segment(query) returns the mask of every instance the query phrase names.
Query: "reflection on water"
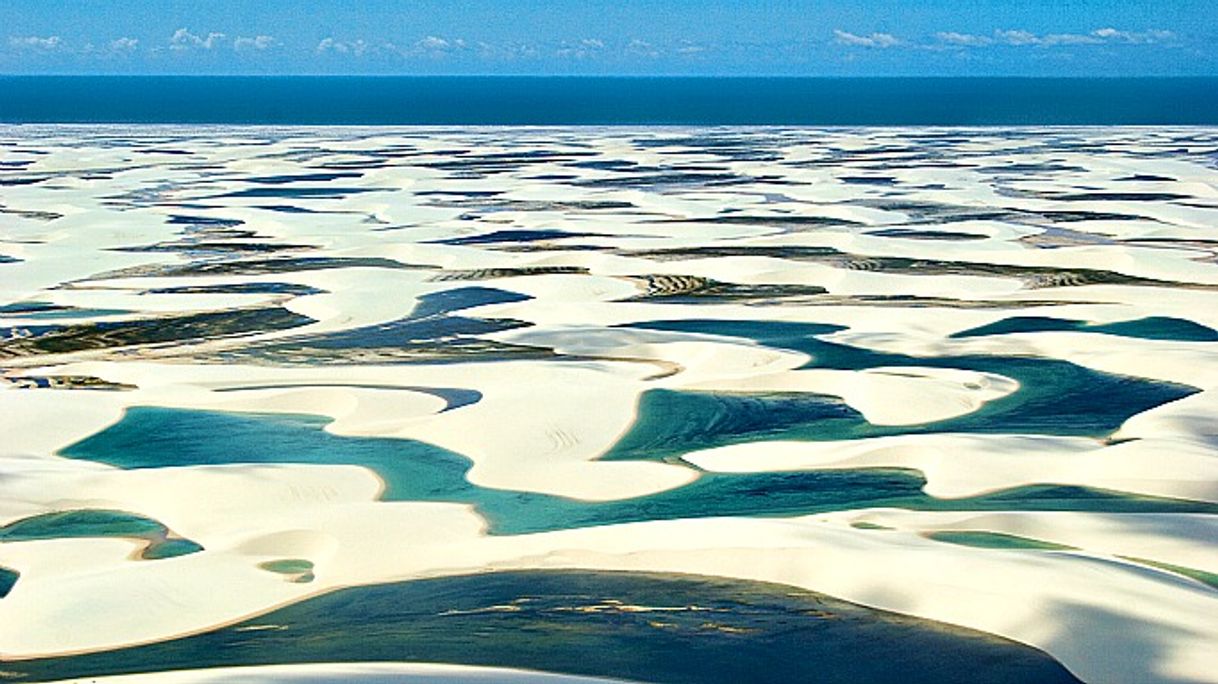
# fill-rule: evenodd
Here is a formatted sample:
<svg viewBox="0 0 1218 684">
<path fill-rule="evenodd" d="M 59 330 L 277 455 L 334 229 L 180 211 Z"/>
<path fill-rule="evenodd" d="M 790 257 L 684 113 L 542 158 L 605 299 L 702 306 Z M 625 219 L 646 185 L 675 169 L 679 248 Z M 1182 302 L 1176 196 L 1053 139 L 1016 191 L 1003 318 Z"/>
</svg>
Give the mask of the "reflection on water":
<svg viewBox="0 0 1218 684">
<path fill-rule="evenodd" d="M 362 661 L 420 661 L 502 666 L 624 678 L 666 684 L 787 684 L 799 682 L 889 684 L 1020 683 L 1054 684 L 1078 681 L 1050 657 L 1030 647 L 977 632 L 875 610 L 804 590 L 762 583 L 676 575 L 549 571 L 501 573 L 432 579 L 346 589 L 316 597 L 216 631 L 157 644 L 95 654 L 8 664 L 16 682 L 76 676 L 250 664 Z"/>
</svg>

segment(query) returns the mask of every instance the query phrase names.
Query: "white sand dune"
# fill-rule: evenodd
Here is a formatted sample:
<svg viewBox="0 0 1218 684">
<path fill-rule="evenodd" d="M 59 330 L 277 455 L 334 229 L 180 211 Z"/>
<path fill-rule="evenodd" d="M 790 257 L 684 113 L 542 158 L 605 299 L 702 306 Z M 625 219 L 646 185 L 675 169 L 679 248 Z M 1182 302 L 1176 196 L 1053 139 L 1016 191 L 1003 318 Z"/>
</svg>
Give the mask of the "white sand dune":
<svg viewBox="0 0 1218 684">
<path fill-rule="evenodd" d="M 802 442 L 774 441 L 733 445 L 687 454 L 685 460 L 714 472 L 765 472 L 821 469 L 908 468 L 919 470 L 927 478 L 926 493 L 943 498 L 961 498 L 1036 483 L 1085 486 L 1155 496 L 1218 502 L 1218 486 L 1212 476 L 1216 461 L 1212 448 L 1170 440 L 1146 439 L 1106 446 L 1087 438 L 1008 435 L 936 434 L 870 438 L 846 442 Z M 1147 462 L 1153 462 L 1163 470 L 1147 473 Z"/>
<path fill-rule="evenodd" d="M 687 142 L 647 148 L 641 141 L 692 131 L 438 129 L 423 136 L 384 130 L 74 129 L 0 128 L 0 149 L 32 163 L 7 175 L 53 174 L 46 182 L 6 185 L 0 205 L 0 329 L 0 527 L 45 513 L 93 509 L 124 511 L 152 519 L 205 550 L 162 560 L 139 560 L 146 539 L 107 537 L 0 540 L 0 565 L 21 575 L 0 606 L 0 662 L 108 649 L 206 631 L 344 587 L 499 570 L 568 568 L 693 573 L 782 583 L 901 613 L 981 630 L 1042 649 L 1088 682 L 1218 682 L 1218 591 L 1197 578 L 1217 573 L 1218 345 L 1218 252 L 1218 173 L 1203 155 L 1218 144 L 1213 131 L 1143 129 L 956 131 L 932 149 L 907 129 L 719 131 L 774 154 L 779 161 Z M 469 458 L 468 482 L 482 488 L 551 495 L 590 505 L 668 493 L 704 477 L 780 472 L 897 469 L 925 476 L 928 511 L 848 505 L 830 512 L 645 521 L 499 536 L 475 507 L 459 503 L 381 500 L 386 483 L 366 467 L 308 463 L 193 465 L 123 470 L 57 453 L 117 423 L 134 407 L 323 416 L 330 435 L 419 440 Z M 799 442 L 721 415 L 706 424 L 731 436 L 710 449 L 700 441 L 665 461 L 601 460 L 634 426 L 647 391 L 819 397 L 843 403 L 873 426 L 914 429 L 1022 399 L 1016 379 L 937 361 L 970 356 L 1051 359 L 1148 382 L 1174 383 L 1181 398 L 1132 415 L 1111 435 L 1069 436 L 993 429 Z M 505 670 L 382 663 L 259 667 L 133 675 L 96 681 L 595 681 Z M 912 358 L 847 370 L 806 354 L 737 336 L 628 327 L 655 321 L 756 321 L 840 326 L 820 340 Z M 1084 487 L 1133 498 L 1151 512 L 962 510 L 963 499 L 1026 486 Z M 280 308 L 313 321 L 295 328 L 195 328 L 189 316 Z M 1119 335 L 1084 328 L 960 337 L 960 333 L 1015 317 L 1055 318 L 1101 325 L 1143 320 Z M 983 548 L 949 541 L 958 532 L 1020 537 L 1052 548 Z M 260 565 L 289 558 L 312 562 L 312 582 L 295 582 Z M 262 177 L 316 173 L 328 165 L 362 174 L 328 181 L 269 182 Z M 182 316 L 150 342 L 122 331 Z M 157 153 L 155 134 L 191 150 L 188 160 Z M 722 181 L 690 180 L 691 164 Z M 520 296 L 483 301 L 487 289 Z M 575 162 L 623 163 L 620 170 Z"/>
</svg>

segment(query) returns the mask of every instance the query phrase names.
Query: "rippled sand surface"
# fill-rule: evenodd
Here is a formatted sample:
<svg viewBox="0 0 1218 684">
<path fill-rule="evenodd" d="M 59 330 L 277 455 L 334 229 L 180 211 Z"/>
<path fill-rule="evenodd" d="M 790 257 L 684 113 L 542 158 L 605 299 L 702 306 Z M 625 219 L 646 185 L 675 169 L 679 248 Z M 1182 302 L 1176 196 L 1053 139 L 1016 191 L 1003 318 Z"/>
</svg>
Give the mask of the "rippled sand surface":
<svg viewBox="0 0 1218 684">
<path fill-rule="evenodd" d="M 726 607 L 708 634 L 658 637 L 671 620 L 642 621 L 623 633 L 619 608 L 565 618 L 569 589 L 544 578 L 578 569 L 592 605 L 605 605 L 624 572 L 648 592 L 671 577 L 718 577 L 715 592 L 784 585 L 862 611 L 867 625 L 899 618 L 932 635 L 945 663 L 981 633 L 994 641 L 964 674 L 1043 682 L 1047 672 L 1093 682 L 1218 681 L 1218 131 L 1206 129 L 809 129 L 66 127 L 0 127 L 0 661 L 15 681 L 146 671 L 137 649 L 160 649 L 156 669 L 259 665 L 260 617 L 294 616 L 286 664 L 353 660 L 447 662 L 663 682 L 711 677 L 672 664 L 679 647 L 653 647 L 640 659 L 570 657 L 573 634 L 616 634 L 620 650 L 706 638 L 750 658 L 775 657 L 784 619 Z M 521 626 L 439 620 L 452 632 L 400 629 L 423 614 L 383 615 L 382 642 L 368 653 L 309 651 L 335 596 L 410 596 L 417 580 L 459 579 L 467 597 L 488 570 L 559 593 L 544 595 L 547 648 L 493 662 L 463 657 L 426 638 Z M 420 666 L 322 665 L 259 675 L 292 679 L 441 675 Z M 925 681 L 952 681 L 952 672 L 920 666 Z M 494 585 L 504 606 L 528 592 Z M 883 645 L 897 650 L 906 632 L 882 631 Z M 799 679 L 799 671 L 772 668 L 773 681 Z"/>
</svg>

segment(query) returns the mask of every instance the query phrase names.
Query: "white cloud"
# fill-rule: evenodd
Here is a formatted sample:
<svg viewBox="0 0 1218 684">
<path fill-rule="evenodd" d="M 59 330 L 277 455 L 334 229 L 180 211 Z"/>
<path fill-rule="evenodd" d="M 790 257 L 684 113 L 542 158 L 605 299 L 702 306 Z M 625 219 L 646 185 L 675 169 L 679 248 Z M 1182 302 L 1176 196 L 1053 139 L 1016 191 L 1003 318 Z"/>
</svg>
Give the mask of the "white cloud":
<svg viewBox="0 0 1218 684">
<path fill-rule="evenodd" d="M 18 37 L 14 36 L 9 39 L 10 46 L 17 49 L 26 49 L 50 51 L 57 50 L 63 46 L 62 39 L 58 36 L 38 37 L 40 36 L 30 36 Z"/>
<path fill-rule="evenodd" d="M 226 34 L 215 32 L 208 33 L 205 38 L 195 34 L 184 28 L 179 28 L 172 36 L 170 42 L 170 49 L 178 51 L 182 51 L 194 48 L 209 50 L 219 46 L 226 38 Z"/>
<path fill-rule="evenodd" d="M 1107 39 L 1122 38 L 1129 33 L 1109 27 L 1095 30 L 1093 34 L 1101 38 Z"/>
<path fill-rule="evenodd" d="M 653 58 L 657 57 L 661 54 L 659 50 L 646 41 L 639 39 L 633 39 L 626 45 L 626 52 L 632 55 Z"/>
<path fill-rule="evenodd" d="M 995 36 L 997 40 L 1008 45 L 1020 46 L 1025 45 L 1035 45 L 1040 43 L 1040 38 L 1036 35 L 1027 31 L 1019 30 L 995 30 Z"/>
<path fill-rule="evenodd" d="M 139 40 L 128 37 L 121 37 L 111 41 L 108 45 L 110 51 L 118 53 L 128 53 L 133 52 L 138 48 Z"/>
<path fill-rule="evenodd" d="M 602 40 L 594 38 L 585 38 L 574 44 L 565 42 L 561 43 L 555 53 L 558 57 L 572 57 L 577 59 L 592 58 L 598 56 L 604 49 L 606 45 Z"/>
<path fill-rule="evenodd" d="M 1039 34 L 1020 29 L 1002 29 L 993 31 L 991 35 L 944 31 L 935 33 L 932 40 L 916 43 L 906 43 L 888 33 L 856 34 L 839 30 L 834 31 L 836 43 L 849 46 L 886 48 L 900 46 L 936 51 L 953 50 L 959 54 L 967 52 L 967 48 L 980 48 L 994 46 L 1048 48 L 1052 47 L 1115 44 L 1138 44 L 1169 43 L 1178 38 L 1173 32 L 1161 29 L 1151 29 L 1143 31 L 1127 31 L 1106 27 L 1083 33 L 1055 33 Z"/>
<path fill-rule="evenodd" d="M 371 46 L 363 40 L 347 41 L 341 41 L 337 40 L 332 37 L 328 37 L 321 40 L 315 49 L 316 53 L 323 53 L 352 54 L 356 56 L 362 56 L 371 49 Z"/>
<path fill-rule="evenodd" d="M 1111 27 L 1094 30 L 1091 35 L 1107 41 L 1134 43 L 1152 43 L 1168 41 L 1175 38 L 1175 34 L 1171 31 L 1159 29 L 1153 29 L 1142 32 L 1134 32 L 1118 30 Z"/>
<path fill-rule="evenodd" d="M 266 35 L 259 35 L 254 37 L 240 37 L 236 38 L 233 44 L 235 50 L 241 51 L 250 50 L 263 51 L 271 48 L 276 45 L 276 41 L 272 36 Z"/>
<path fill-rule="evenodd" d="M 901 44 L 901 41 L 892 35 L 887 33 L 872 33 L 868 35 L 860 35 L 840 30 L 835 30 L 834 35 L 837 43 L 844 45 L 864 47 L 885 48 L 893 47 Z"/>
<path fill-rule="evenodd" d="M 985 46 L 994 43 L 993 39 L 987 36 L 960 33 L 956 32 L 938 32 L 935 37 L 941 42 L 949 45 L 968 46 Z"/>
<path fill-rule="evenodd" d="M 540 56 L 541 52 L 536 46 L 527 43 L 509 44 L 502 45 L 497 47 L 486 43 L 479 43 L 479 55 L 485 59 L 500 57 L 510 61 L 520 59 L 534 59 Z"/>
<path fill-rule="evenodd" d="M 706 48 L 698 44 L 685 41 L 682 45 L 676 48 L 675 51 L 678 55 L 691 56 L 705 52 Z"/>
<path fill-rule="evenodd" d="M 1069 33 L 1055 33 L 1039 35 L 1023 30 L 1003 30 L 995 31 L 995 40 L 1000 43 L 1013 46 L 1029 46 L 1093 45 L 1107 43 L 1120 43 L 1145 44 L 1169 41 L 1175 37 L 1171 31 L 1156 29 L 1139 32 L 1122 31 L 1111 27 L 1107 27 L 1094 30 L 1087 34 Z"/>
<path fill-rule="evenodd" d="M 394 50 L 403 56 L 422 55 L 438 58 L 445 57 L 455 52 L 466 50 L 469 46 L 465 40 L 460 38 L 448 38 L 440 36 L 429 35 L 414 43 L 409 49 L 401 51 Z"/>
<path fill-rule="evenodd" d="M 1067 34 L 1047 34 L 1040 39 L 1040 43 L 1047 46 L 1060 45 L 1070 45 L 1093 44 L 1103 42 L 1101 39 L 1093 35 Z"/>
<path fill-rule="evenodd" d="M 442 51 L 447 50 L 450 46 L 450 42 L 443 38 L 429 35 L 415 43 L 415 47 L 427 51 Z"/>
</svg>

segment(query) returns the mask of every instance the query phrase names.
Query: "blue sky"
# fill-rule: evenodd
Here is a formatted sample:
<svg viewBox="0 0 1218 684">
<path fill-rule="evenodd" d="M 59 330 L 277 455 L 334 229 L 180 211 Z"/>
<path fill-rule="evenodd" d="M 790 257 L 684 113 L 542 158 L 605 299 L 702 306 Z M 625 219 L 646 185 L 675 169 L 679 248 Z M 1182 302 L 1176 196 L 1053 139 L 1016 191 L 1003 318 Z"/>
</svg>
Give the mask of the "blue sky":
<svg viewBox="0 0 1218 684">
<path fill-rule="evenodd" d="M 757 75 L 875 76 L 888 75 L 1218 75 L 1218 12 L 1214 1 L 1152 0 L 768 0 L 396 0 L 0 0 L 0 73 L 330 74 Z"/>
</svg>

